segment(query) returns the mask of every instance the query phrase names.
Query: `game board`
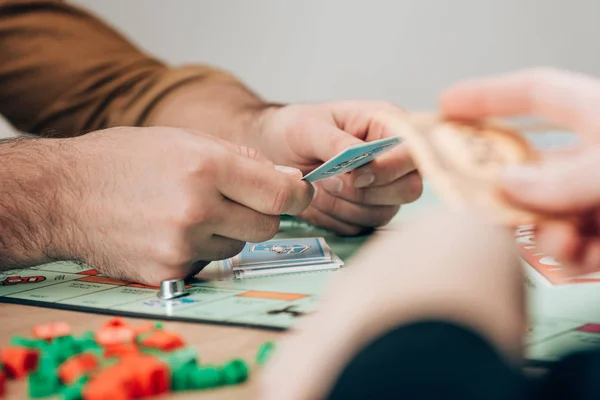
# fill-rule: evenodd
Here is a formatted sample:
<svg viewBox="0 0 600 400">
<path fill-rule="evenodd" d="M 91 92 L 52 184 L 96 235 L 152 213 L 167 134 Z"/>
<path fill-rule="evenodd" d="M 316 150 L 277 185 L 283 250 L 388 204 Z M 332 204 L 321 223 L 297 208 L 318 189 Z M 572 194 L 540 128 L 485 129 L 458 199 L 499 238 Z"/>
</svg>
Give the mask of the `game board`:
<svg viewBox="0 0 600 400">
<path fill-rule="evenodd" d="M 266 329 L 287 329 L 306 313 L 316 308 L 328 282 L 338 272 L 318 272 L 275 277 L 234 280 L 222 275 L 216 280 L 197 280 L 190 283 L 190 295 L 179 299 L 164 301 L 158 299 L 156 288 L 116 280 L 103 276 L 91 267 L 71 262 L 56 262 L 28 269 L 5 271 L 0 274 L 0 302 L 6 302 L 118 315 L 247 326 Z M 588 284 L 565 286 L 549 284 L 537 270 L 524 262 L 528 276 L 531 323 L 526 336 L 527 357 L 532 364 L 550 362 L 566 352 L 600 345 L 600 285 Z M 283 221 L 278 237 L 323 236 L 335 252 L 347 262 L 368 237 L 340 238 L 325 231 L 299 222 Z M 415 213 L 416 209 L 438 202 L 427 186 L 422 201 L 410 206 L 393 221 L 391 225 L 398 225 Z M 208 268 L 210 273 L 223 273 L 217 268 Z M 517 237 L 525 231 L 517 231 Z"/>
<path fill-rule="evenodd" d="M 0 273 L 0 302 L 6 302 L 118 315 L 247 326 L 266 329 L 287 329 L 305 314 L 316 308 L 328 282 L 337 272 L 316 272 L 283 276 L 234 280 L 230 278 L 216 262 L 199 275 L 200 279 L 190 282 L 190 295 L 179 299 L 162 301 L 157 298 L 157 289 L 104 277 L 90 266 L 69 262 L 56 262 L 28 269 L 11 270 Z M 557 265 L 537 252 L 530 227 L 520 227 L 516 233 L 516 239 L 524 252 L 524 266 L 527 272 L 529 313 L 531 321 L 526 337 L 526 357 L 533 363 L 551 362 L 567 352 L 600 345 L 600 285 L 595 278 L 577 282 L 564 280 L 561 274 L 557 279 Z M 284 220 L 277 236 L 281 238 L 322 236 L 351 269 L 351 258 L 368 237 L 341 238 L 323 230 L 296 221 Z M 403 221 L 414 216 L 417 209 L 439 202 L 427 184 L 419 202 L 404 207 L 391 225 L 401 225 Z M 356 288 L 359 297 L 361 288 Z"/>
</svg>

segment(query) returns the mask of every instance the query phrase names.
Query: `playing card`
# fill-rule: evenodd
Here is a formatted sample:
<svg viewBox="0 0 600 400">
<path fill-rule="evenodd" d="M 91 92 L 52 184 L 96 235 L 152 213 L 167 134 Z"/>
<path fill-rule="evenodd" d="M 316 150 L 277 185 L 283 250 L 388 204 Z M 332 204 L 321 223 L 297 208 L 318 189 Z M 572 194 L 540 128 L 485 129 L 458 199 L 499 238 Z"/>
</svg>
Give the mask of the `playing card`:
<svg viewBox="0 0 600 400">
<path fill-rule="evenodd" d="M 402 140 L 398 137 L 390 137 L 349 147 L 320 166 L 306 175 L 303 179 L 309 182 L 314 182 L 337 175 L 349 172 L 368 163 L 378 156 L 398 145 Z"/>
<path fill-rule="evenodd" d="M 296 238 L 276 239 L 258 243 L 247 243 L 241 253 L 232 258 L 232 265 L 235 267 L 280 263 L 290 264 L 309 261 L 315 261 L 327 262 L 331 261 L 331 250 L 322 237 L 315 237 L 313 238 Z"/>
<path fill-rule="evenodd" d="M 278 262 L 259 263 L 235 265 L 236 270 L 247 269 L 252 269 L 250 270 L 258 269 L 279 268 L 283 267 L 296 266 L 302 266 L 334 262 L 333 260 L 325 259 L 310 259 L 306 260 L 293 260 Z"/>
<path fill-rule="evenodd" d="M 340 264 L 336 263 L 326 263 L 324 264 L 316 264 L 305 266 L 291 266 L 280 268 L 274 268 L 253 270 L 241 269 L 234 269 L 233 274 L 236 279 L 252 278 L 282 275 L 303 273 L 312 272 L 319 272 L 331 270 L 336 270 L 340 268 Z"/>
</svg>

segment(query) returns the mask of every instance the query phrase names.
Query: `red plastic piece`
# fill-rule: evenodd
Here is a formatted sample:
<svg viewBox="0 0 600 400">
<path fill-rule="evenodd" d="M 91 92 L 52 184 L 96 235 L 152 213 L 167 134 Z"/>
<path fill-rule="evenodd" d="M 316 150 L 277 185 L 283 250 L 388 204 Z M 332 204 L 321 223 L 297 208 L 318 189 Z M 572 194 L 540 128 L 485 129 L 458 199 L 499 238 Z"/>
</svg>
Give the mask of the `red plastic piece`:
<svg viewBox="0 0 600 400">
<path fill-rule="evenodd" d="M 185 344 L 181 337 L 177 333 L 161 330 L 159 330 L 144 338 L 141 343 L 144 346 L 148 347 L 155 348 L 165 351 L 170 351 L 184 346 Z"/>
<path fill-rule="evenodd" d="M 144 355 L 126 357 L 122 359 L 122 366 L 133 373 L 131 384 L 133 394 L 135 398 L 157 395 L 168 392 L 171 385 L 171 375 L 168 366 L 155 357 Z"/>
<path fill-rule="evenodd" d="M 589 323 L 577 328 L 577 331 L 591 333 L 596 333 L 600 334 L 600 324 Z"/>
<path fill-rule="evenodd" d="M 134 330 L 127 326 L 105 326 L 101 328 L 96 332 L 95 337 L 97 343 L 103 346 L 108 346 L 120 344 L 128 344 L 133 342 L 135 337 Z"/>
<path fill-rule="evenodd" d="M 155 326 L 151 323 L 147 322 L 140 325 L 133 327 L 134 333 L 137 336 L 154 330 Z"/>
<path fill-rule="evenodd" d="M 6 392 L 6 376 L 4 372 L 5 371 L 0 371 L 0 396 L 3 396 Z"/>
<path fill-rule="evenodd" d="M 108 321 L 102 326 L 106 328 L 111 327 L 129 327 L 129 325 L 121 318 L 116 317 L 108 320 Z"/>
<path fill-rule="evenodd" d="M 65 322 L 54 322 L 50 323 L 38 325 L 33 328 L 33 336 L 39 339 L 50 340 L 55 338 L 67 336 L 71 334 L 71 329 L 70 325 Z"/>
<path fill-rule="evenodd" d="M 1 361 L 4 365 L 4 369 L 8 378 L 17 378 L 17 379 L 25 377 L 27 373 L 37 369 L 39 358 L 39 354 L 37 350 L 23 347 L 4 346 L 1 351 Z"/>
<path fill-rule="evenodd" d="M 74 356 L 65 361 L 58 369 L 58 375 L 62 382 L 69 384 L 76 382 L 81 376 L 85 375 L 98 367 L 99 363 L 97 358 L 95 355 L 88 353 L 83 353 Z"/>
</svg>

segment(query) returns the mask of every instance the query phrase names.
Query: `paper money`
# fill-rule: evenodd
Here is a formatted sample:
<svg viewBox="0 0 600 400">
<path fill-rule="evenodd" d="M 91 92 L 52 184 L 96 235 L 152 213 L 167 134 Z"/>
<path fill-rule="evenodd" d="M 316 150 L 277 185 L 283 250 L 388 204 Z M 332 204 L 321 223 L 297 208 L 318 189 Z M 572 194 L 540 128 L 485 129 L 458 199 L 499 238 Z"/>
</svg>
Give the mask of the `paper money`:
<svg viewBox="0 0 600 400">
<path fill-rule="evenodd" d="M 539 156 L 526 139 L 515 130 L 488 122 L 448 120 L 432 115 L 416 114 L 418 115 L 392 116 L 395 131 L 404 138 L 422 176 L 430 181 L 434 189 L 450 207 L 456 210 L 483 213 L 495 222 L 510 225 L 536 222 L 539 216 L 513 206 L 504 199 L 498 189 L 498 183 L 503 169 L 510 164 L 530 164 L 538 162 Z"/>
</svg>

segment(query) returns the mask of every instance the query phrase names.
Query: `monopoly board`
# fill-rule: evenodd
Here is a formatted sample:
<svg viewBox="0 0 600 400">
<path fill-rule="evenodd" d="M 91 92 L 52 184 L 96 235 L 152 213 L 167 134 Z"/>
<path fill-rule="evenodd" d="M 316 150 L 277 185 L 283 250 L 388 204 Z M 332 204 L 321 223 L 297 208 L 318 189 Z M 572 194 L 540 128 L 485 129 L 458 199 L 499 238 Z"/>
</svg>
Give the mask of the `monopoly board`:
<svg viewBox="0 0 600 400">
<path fill-rule="evenodd" d="M 315 310 L 328 282 L 337 272 L 318 272 L 249 279 L 233 279 L 225 274 L 218 264 L 210 265 L 189 284 L 189 295 L 179 299 L 163 301 L 157 298 L 157 288 L 117 280 L 104 276 L 92 267 L 72 262 L 57 262 L 30 268 L 0 272 L 0 302 L 14 303 L 116 315 L 244 326 L 266 329 L 287 329 L 305 314 Z M 527 275 L 530 323 L 525 339 L 527 357 L 531 364 L 551 362 L 569 351 L 600 346 L 600 287 L 596 276 L 575 280 L 560 274 L 560 265 L 535 251 L 534 228 L 525 226 L 517 228 L 516 239 L 521 250 Z M 368 237 L 340 238 L 326 231 L 295 221 L 283 220 L 278 238 L 323 236 L 334 252 L 347 263 Z M 422 200 L 408 207 L 392 224 L 401 224 L 412 209 L 438 202 L 427 186 Z"/>
</svg>

